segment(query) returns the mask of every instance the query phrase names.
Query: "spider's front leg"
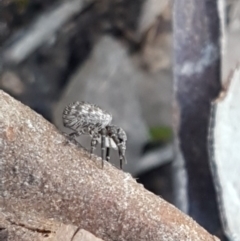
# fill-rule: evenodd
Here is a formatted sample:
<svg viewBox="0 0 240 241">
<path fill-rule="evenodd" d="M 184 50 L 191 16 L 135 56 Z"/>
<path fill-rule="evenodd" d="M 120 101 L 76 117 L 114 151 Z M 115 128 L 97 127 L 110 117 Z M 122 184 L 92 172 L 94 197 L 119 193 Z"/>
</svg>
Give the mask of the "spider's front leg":
<svg viewBox="0 0 240 241">
<path fill-rule="evenodd" d="M 108 126 L 107 127 L 107 132 L 109 137 L 112 138 L 116 145 L 117 145 L 119 154 L 120 164 L 120 165 L 121 170 L 123 165 L 123 161 L 126 162 L 125 154 L 126 148 L 126 146 L 127 136 L 124 130 L 120 127 L 114 125 L 110 125 Z"/>
<path fill-rule="evenodd" d="M 91 152 L 90 150 L 91 157 L 94 152 L 94 150 L 95 150 L 98 143 L 99 134 L 98 133 L 95 133 L 91 134 Z"/>
<path fill-rule="evenodd" d="M 101 149 L 102 165 L 102 169 L 104 165 L 105 156 L 106 144 L 106 128 L 104 128 L 100 131 L 101 139 Z"/>
<path fill-rule="evenodd" d="M 126 148 L 123 144 L 122 146 L 122 143 L 119 143 L 118 146 L 118 150 L 120 162 L 120 167 L 122 170 L 123 162 L 126 163 L 125 152 Z"/>
<path fill-rule="evenodd" d="M 82 133 L 77 132 L 73 132 L 69 134 L 68 135 L 70 139 L 74 139 L 82 135 Z"/>
<path fill-rule="evenodd" d="M 77 145 L 80 145 L 82 147 L 75 139 L 75 138 L 79 137 L 82 133 L 77 132 L 73 132 L 69 134 L 63 132 L 63 134 L 66 138 L 66 141 L 63 143 L 66 145 L 70 143 L 68 142 L 71 142 Z"/>
<path fill-rule="evenodd" d="M 109 163 L 110 159 L 110 147 L 107 147 L 106 150 L 106 161 L 108 161 Z"/>
</svg>

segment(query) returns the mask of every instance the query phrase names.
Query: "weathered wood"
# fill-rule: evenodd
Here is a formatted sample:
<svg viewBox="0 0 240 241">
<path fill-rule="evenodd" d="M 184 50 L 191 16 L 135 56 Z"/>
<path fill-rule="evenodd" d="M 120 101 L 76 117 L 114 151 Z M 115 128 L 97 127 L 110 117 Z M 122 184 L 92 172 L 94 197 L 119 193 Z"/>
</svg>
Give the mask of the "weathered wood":
<svg viewBox="0 0 240 241">
<path fill-rule="evenodd" d="M 96 157 L 89 158 L 89 153 L 71 143 L 67 145 L 65 137 L 58 132 L 55 127 L 30 109 L 0 90 L 0 175 L 1 179 L 0 192 L 0 207 L 3 212 L 11 214 L 11 223 L 15 222 L 18 227 L 21 223 L 31 228 L 31 215 L 59 223 L 70 224 L 87 230 L 106 241 L 119 240 L 163 240 L 183 240 L 210 241 L 219 239 L 211 235 L 190 218 L 170 204 L 145 189 L 132 178 L 129 174 L 115 168 L 109 163 L 104 163 L 104 169 L 101 168 L 101 159 Z"/>
</svg>

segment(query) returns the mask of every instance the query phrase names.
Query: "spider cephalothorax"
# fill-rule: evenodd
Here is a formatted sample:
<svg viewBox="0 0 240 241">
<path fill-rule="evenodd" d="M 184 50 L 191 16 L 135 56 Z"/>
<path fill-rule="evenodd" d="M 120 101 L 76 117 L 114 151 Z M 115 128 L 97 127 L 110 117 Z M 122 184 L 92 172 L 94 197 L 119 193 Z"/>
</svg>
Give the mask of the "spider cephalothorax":
<svg viewBox="0 0 240 241">
<path fill-rule="evenodd" d="M 127 137 L 125 131 L 121 128 L 117 126 L 110 124 L 112 120 L 112 115 L 106 111 L 102 109 L 96 105 L 85 102 L 78 102 L 78 101 L 68 105 L 63 112 L 63 125 L 75 131 L 69 135 L 73 138 L 79 136 L 83 134 L 89 134 L 91 137 L 91 154 L 93 153 L 98 143 L 99 138 L 101 138 L 102 159 L 105 160 L 106 138 L 111 138 L 117 146 L 119 154 L 121 169 L 123 160 L 125 161 L 125 154 Z M 110 157 L 110 149 L 111 148 L 107 147 L 106 160 L 109 161 Z"/>
</svg>

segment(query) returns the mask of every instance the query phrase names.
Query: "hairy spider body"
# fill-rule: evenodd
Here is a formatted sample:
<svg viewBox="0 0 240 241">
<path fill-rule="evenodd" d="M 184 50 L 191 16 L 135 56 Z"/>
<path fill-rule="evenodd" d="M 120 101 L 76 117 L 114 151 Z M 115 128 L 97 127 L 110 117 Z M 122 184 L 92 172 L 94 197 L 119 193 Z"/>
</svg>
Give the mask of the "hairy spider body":
<svg viewBox="0 0 240 241">
<path fill-rule="evenodd" d="M 69 128 L 79 133 L 80 134 L 92 134 L 92 132 L 98 131 L 98 132 L 107 126 L 112 120 L 112 115 L 106 111 L 103 110 L 99 107 L 93 104 L 91 104 L 84 102 L 75 102 L 70 104 L 64 109 L 63 114 L 63 122 L 64 126 Z"/>
<path fill-rule="evenodd" d="M 106 142 L 106 138 L 111 138 L 117 146 L 119 154 L 121 169 L 122 167 L 122 163 L 125 158 L 125 154 L 127 137 L 125 131 L 121 128 L 117 126 L 110 124 L 112 120 L 112 115 L 106 111 L 102 109 L 96 105 L 85 102 L 78 102 L 78 101 L 70 104 L 64 109 L 63 114 L 63 125 L 75 131 L 69 135 L 73 138 L 77 137 L 83 134 L 89 134 L 91 137 L 91 154 L 93 153 L 98 143 L 98 139 L 101 138 L 102 161 L 105 159 Z M 109 161 L 110 159 L 110 149 L 108 146 L 106 156 L 106 160 Z"/>
</svg>

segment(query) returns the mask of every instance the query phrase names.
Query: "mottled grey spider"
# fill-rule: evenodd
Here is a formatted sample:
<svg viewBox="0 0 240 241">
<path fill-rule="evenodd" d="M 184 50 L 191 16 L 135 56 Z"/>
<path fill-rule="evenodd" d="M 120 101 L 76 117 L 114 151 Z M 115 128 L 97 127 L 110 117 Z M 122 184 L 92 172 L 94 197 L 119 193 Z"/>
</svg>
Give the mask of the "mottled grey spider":
<svg viewBox="0 0 240 241">
<path fill-rule="evenodd" d="M 112 120 L 112 115 L 106 111 L 102 109 L 96 105 L 85 102 L 80 102 L 76 101 L 66 106 L 63 112 L 63 125 L 75 131 L 69 135 L 72 138 L 74 138 L 84 134 L 89 134 L 91 137 L 91 150 L 90 152 L 92 155 L 98 143 L 98 141 L 101 137 L 101 145 L 102 167 L 103 167 L 105 156 L 105 150 L 106 152 L 106 160 L 109 161 L 110 159 L 110 149 L 108 146 L 106 150 L 106 138 L 111 138 L 117 146 L 119 154 L 120 164 L 121 170 L 123 161 L 126 161 L 125 156 L 126 145 L 127 137 L 125 132 L 122 128 L 115 125 L 110 124 Z"/>
</svg>

